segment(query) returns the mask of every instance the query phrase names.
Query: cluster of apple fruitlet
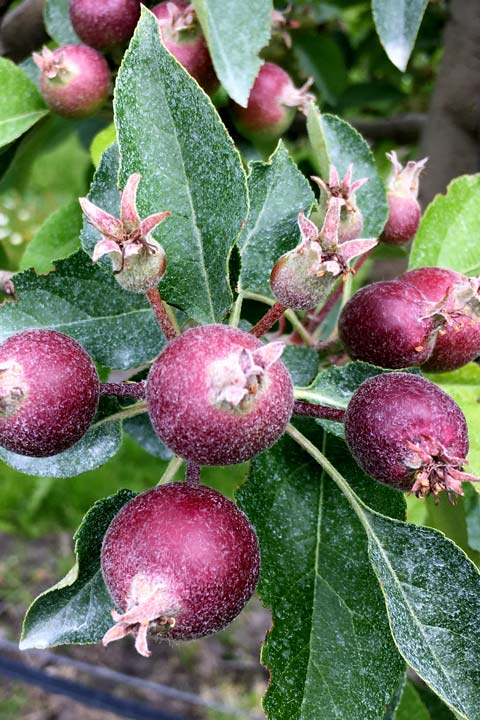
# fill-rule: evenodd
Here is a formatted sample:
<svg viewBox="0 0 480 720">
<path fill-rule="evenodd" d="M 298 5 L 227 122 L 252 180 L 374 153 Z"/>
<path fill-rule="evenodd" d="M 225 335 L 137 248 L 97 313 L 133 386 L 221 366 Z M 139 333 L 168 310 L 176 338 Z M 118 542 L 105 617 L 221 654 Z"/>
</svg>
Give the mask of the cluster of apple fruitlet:
<svg viewBox="0 0 480 720">
<path fill-rule="evenodd" d="M 86 196 L 79 200 L 86 221 L 96 234 L 92 262 L 109 260 L 114 278 L 125 291 L 144 294 L 165 337 L 165 345 L 151 365 L 146 380 L 101 383 L 94 361 L 77 341 L 54 329 L 33 328 L 11 335 L 0 346 L 0 446 L 13 454 L 46 459 L 73 448 L 92 427 L 102 395 L 138 401 L 160 440 L 186 464 L 185 481 L 164 483 L 131 499 L 115 515 L 103 539 L 100 568 L 113 605 L 113 624 L 102 638 L 105 645 L 133 633 L 139 654 L 150 656 L 149 639 L 189 640 L 220 631 L 238 615 L 256 588 L 260 572 L 260 543 L 246 514 L 222 494 L 200 483 L 201 466 L 225 466 L 247 462 L 275 445 L 287 433 L 299 438 L 295 418 L 307 418 L 313 434 L 322 432 L 316 420 L 343 423 L 345 441 L 354 460 L 367 475 L 386 486 L 424 498 L 445 491 L 452 503 L 466 481 L 479 481 L 464 470 L 469 444 L 466 420 L 456 401 L 418 371 L 445 372 L 463 367 L 480 355 L 480 279 L 436 266 L 406 271 L 394 280 L 375 282 L 355 291 L 338 315 L 338 333 L 342 346 L 341 363 L 353 359 L 376 366 L 377 374 L 358 385 L 345 410 L 296 398 L 292 376 L 281 358 L 286 345 L 300 344 L 340 298 L 347 283 L 379 244 L 408 247 L 422 220 L 417 195 L 426 160 L 401 164 L 395 152 L 390 152 L 391 174 L 387 187 L 388 219 L 379 237 L 363 237 L 364 218 L 355 197 L 369 178 L 355 178 L 355 165 L 350 163 L 343 178 L 331 161 L 326 176 L 310 178 L 319 195 L 313 213 L 298 211 L 299 244 L 278 257 L 271 268 L 270 286 L 275 302 L 254 327 L 241 320 L 238 303 L 230 308 L 230 324 L 200 324 L 179 316 L 160 294 L 170 257 L 153 233 L 171 222 L 171 208 L 161 208 L 144 218 L 136 195 L 147 180 L 137 171 L 128 175 L 119 193 L 119 218 Z M 71 25 L 85 45 L 66 45 L 34 55 L 44 99 L 54 112 L 69 118 L 84 118 L 96 113 L 110 96 L 112 68 L 134 32 L 142 10 L 138 0 L 70 0 Z M 309 81 L 297 89 L 282 67 L 264 61 L 254 82 L 246 107 L 230 102 L 231 119 L 240 134 L 261 141 L 279 138 L 291 124 L 297 108 L 307 114 L 314 103 Z M 219 85 L 206 42 L 192 4 L 179 0 L 162 2 L 152 8 L 165 47 L 209 95 L 218 91 Z M 285 331 L 293 311 L 300 314 L 290 334 Z"/>
</svg>

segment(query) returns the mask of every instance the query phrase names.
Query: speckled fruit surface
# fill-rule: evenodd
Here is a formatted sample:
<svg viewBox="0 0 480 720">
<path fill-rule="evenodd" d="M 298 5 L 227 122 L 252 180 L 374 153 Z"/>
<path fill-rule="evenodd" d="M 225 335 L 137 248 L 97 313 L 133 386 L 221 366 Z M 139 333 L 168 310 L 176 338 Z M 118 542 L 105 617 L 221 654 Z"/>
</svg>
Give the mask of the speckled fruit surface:
<svg viewBox="0 0 480 720">
<path fill-rule="evenodd" d="M 430 357 L 423 367 L 426 371 L 445 372 L 460 368 L 480 356 L 480 316 L 473 310 L 464 314 L 460 313 L 450 323 L 446 323 L 437 335 L 433 351 Z M 452 270 L 434 267 L 426 267 L 413 270 L 403 274 L 401 280 L 414 286 L 421 292 L 427 300 L 434 302 L 441 302 L 455 285 L 462 282 L 464 276 Z"/>
<path fill-rule="evenodd" d="M 414 483 L 417 468 L 411 467 L 418 459 L 408 443 L 423 448 L 431 447 L 433 441 L 442 445 L 449 455 L 460 459 L 465 458 L 468 452 L 468 433 L 464 415 L 454 400 L 433 383 L 423 377 L 406 373 L 387 373 L 372 378 L 363 383 L 352 396 L 345 415 L 345 436 L 352 455 L 361 468 L 374 479 L 392 487 L 406 491 L 411 490 Z"/>
<path fill-rule="evenodd" d="M 126 43 L 132 35 L 140 16 L 141 0 L 70 0 L 70 15 L 73 27 L 80 39 L 88 45 L 98 49 L 106 49 Z"/>
<path fill-rule="evenodd" d="M 55 77 L 49 78 L 46 72 L 40 72 L 40 87 L 44 98 L 49 107 L 58 114 L 70 118 L 78 118 L 87 117 L 95 113 L 104 103 L 108 97 L 110 86 L 110 70 L 104 57 L 98 52 L 92 48 L 84 45 L 67 45 L 56 49 L 53 53 L 54 59 L 60 63 L 63 69 Z"/>
<path fill-rule="evenodd" d="M 244 108 L 236 104 L 232 104 L 232 112 L 235 123 L 241 133 L 246 137 L 272 139 L 276 138 L 283 134 L 291 124 L 295 115 L 295 108 L 282 104 L 283 93 L 292 86 L 292 82 L 287 72 L 274 63 L 265 62 L 261 68 L 250 93 L 247 107 Z"/>
<path fill-rule="evenodd" d="M 104 538 L 101 559 L 103 577 L 113 600 L 122 611 L 139 608 L 139 618 L 145 601 L 150 633 L 159 637 L 185 640 L 204 636 L 219 631 L 232 621 L 242 609 L 254 591 L 258 580 L 260 557 L 256 535 L 246 516 L 225 496 L 208 487 L 183 483 L 171 483 L 145 492 L 127 503 L 113 521 Z"/>
<path fill-rule="evenodd" d="M 428 317 L 429 307 L 422 294 L 415 288 L 397 280 L 373 283 L 356 292 L 342 310 L 339 320 L 339 335 L 347 353 L 354 359 L 362 360 L 386 368 L 397 369 L 410 366 L 420 366 L 428 359 L 432 352 L 436 329 L 433 319 Z"/>
<path fill-rule="evenodd" d="M 180 31 L 179 33 L 172 33 L 165 27 L 161 28 L 162 40 L 169 51 L 207 93 L 212 93 L 219 87 L 219 82 L 216 76 L 206 42 L 197 22 L 192 29 Z M 158 20 L 168 19 L 169 15 L 167 6 L 172 0 L 166 0 L 151 8 Z M 181 10 L 185 10 L 190 3 L 179 0 L 176 0 L 174 4 Z"/>
<path fill-rule="evenodd" d="M 225 378 L 229 387 L 236 387 L 238 365 L 262 347 L 266 347 L 255 337 L 238 329 L 223 325 L 207 325 L 189 330 L 168 344 L 152 366 L 147 382 L 147 398 L 150 417 L 157 434 L 177 455 L 202 465 L 225 465 L 239 463 L 249 459 L 274 444 L 283 433 L 290 418 L 293 406 L 293 388 L 290 375 L 281 361 L 277 361 L 267 368 L 239 405 L 235 406 L 226 401 L 219 401 L 217 396 L 222 392 L 219 382 Z"/>
<path fill-rule="evenodd" d="M 0 445 L 13 452 L 27 456 L 44 457 L 56 454 L 70 447 L 80 439 L 88 429 L 96 412 L 99 396 L 99 381 L 97 371 L 91 359 L 81 346 L 69 337 L 52 330 L 29 330 L 10 337 L 0 347 Z"/>
<path fill-rule="evenodd" d="M 381 240 L 386 243 L 392 245 L 401 245 L 408 242 L 413 239 L 418 229 L 421 216 L 421 210 L 417 200 L 413 198 L 400 195 L 390 191 L 387 195 L 389 210 L 388 219 L 381 236 Z"/>
</svg>

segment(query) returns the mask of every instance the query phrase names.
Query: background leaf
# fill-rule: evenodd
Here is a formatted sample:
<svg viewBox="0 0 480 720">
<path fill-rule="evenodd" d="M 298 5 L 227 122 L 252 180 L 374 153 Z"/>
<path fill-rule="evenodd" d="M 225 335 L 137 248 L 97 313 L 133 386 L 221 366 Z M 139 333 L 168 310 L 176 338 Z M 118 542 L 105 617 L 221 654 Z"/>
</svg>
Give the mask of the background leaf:
<svg viewBox="0 0 480 720">
<path fill-rule="evenodd" d="M 411 682 L 407 682 L 404 687 L 401 699 L 394 716 L 394 720 L 431 720 L 431 717 L 418 692 L 415 687 Z"/>
<path fill-rule="evenodd" d="M 9 60 L 0 57 L 0 147 L 5 146 L 20 136 L 49 112 L 36 86 L 19 67 Z"/>
<path fill-rule="evenodd" d="M 372 8 L 375 23 L 380 40 L 391 62 L 402 71 L 405 71 L 427 4 L 429 0 L 372 0 Z"/>
<path fill-rule="evenodd" d="M 70 19 L 69 8 L 70 0 L 46 0 L 44 10 L 44 21 L 48 33 L 59 45 L 72 44 L 79 44 L 82 42 L 74 30 Z"/>
<path fill-rule="evenodd" d="M 273 610 L 273 624 L 262 653 L 262 660 L 271 671 L 271 682 L 264 702 L 269 720 L 309 720 L 320 717 L 324 720 L 371 720 L 381 717 L 390 698 L 398 687 L 404 668 L 390 635 L 383 598 L 367 556 L 367 539 L 361 525 L 342 494 L 320 468 L 290 438 L 284 437 L 275 447 L 254 459 L 247 483 L 243 485 L 238 495 L 239 502 L 254 525 L 261 546 L 262 570 L 259 591 L 263 602 Z M 369 499 L 379 510 L 402 517 L 404 513 L 404 501 L 402 495 L 379 485 L 362 474 L 348 457 L 343 442 L 328 439 L 328 451 L 336 465 L 348 462 L 349 476 L 358 492 Z"/>
<path fill-rule="evenodd" d="M 480 259 L 478 249 L 478 218 L 480 214 L 480 174 L 456 178 L 450 183 L 446 195 L 437 195 L 427 208 L 422 218 L 420 226 L 412 245 L 408 269 L 430 266 L 445 267 L 469 275 L 480 274 Z"/>
<path fill-rule="evenodd" d="M 0 446 L 0 458 L 7 464 L 23 473 L 38 477 L 61 478 L 68 478 L 98 468 L 114 456 L 120 447 L 122 437 L 120 422 L 105 422 L 105 415 L 111 414 L 118 409 L 114 401 L 102 399 L 100 409 L 94 422 L 86 434 L 72 447 L 56 455 L 43 458 L 30 457 L 13 453 Z M 115 406 L 111 413 L 106 411 L 110 404 Z"/>
<path fill-rule="evenodd" d="M 116 495 L 99 501 L 88 512 L 74 536 L 75 544 L 76 564 L 63 580 L 55 586 L 38 597 L 30 607 L 25 618 L 20 646 L 22 650 L 33 648 L 43 649 L 53 646 L 70 643 L 91 643 L 99 641 L 112 624 L 110 612 L 114 604 L 104 584 L 100 566 L 100 555 L 103 538 L 111 522 L 126 502 L 137 495 L 129 490 L 120 490 Z"/>
<path fill-rule="evenodd" d="M 378 174 L 373 156 L 368 145 L 361 135 L 345 121 L 333 115 L 321 115 L 317 107 L 312 104 L 307 120 L 307 127 L 309 136 L 313 149 L 312 161 L 323 178 L 328 180 L 329 163 L 333 163 L 342 177 L 345 173 L 349 164 L 353 162 L 353 180 L 366 177 L 370 179 L 356 194 L 357 204 L 363 214 L 364 222 L 362 237 L 378 237 L 382 231 L 386 221 L 388 210 L 384 186 Z"/>
<path fill-rule="evenodd" d="M 82 213 L 78 200 L 73 200 L 60 208 L 49 216 L 27 246 L 20 262 L 20 271 L 33 267 L 37 273 L 44 274 L 54 269 L 53 261 L 66 258 L 80 249 L 80 234 L 82 226 Z"/>
<path fill-rule="evenodd" d="M 172 452 L 158 437 L 154 430 L 147 412 L 128 419 L 123 422 L 123 427 L 126 432 L 140 444 L 140 446 L 152 455 L 163 460 L 170 460 L 173 456 Z"/>
<path fill-rule="evenodd" d="M 246 223 L 238 242 L 242 263 L 239 284 L 239 293 L 243 289 L 272 297 L 269 280 L 273 266 L 280 256 L 296 245 L 300 238 L 297 220 L 299 211 L 304 210 L 307 214 L 314 200 L 314 195 L 306 179 L 289 156 L 284 144 L 280 143 L 267 163 L 256 162 L 252 164 L 248 180 L 250 207 Z"/>
<path fill-rule="evenodd" d="M 330 36 L 326 34 L 322 35 L 313 31 L 302 31 L 293 33 L 293 49 L 305 74 L 314 78 L 316 88 L 320 91 L 323 100 L 332 105 L 336 103 L 348 84 L 348 75 L 343 54 L 338 43 Z"/>
<path fill-rule="evenodd" d="M 141 18 L 118 75 L 115 97 L 115 119 L 122 162 L 121 187 L 132 172 L 141 172 L 143 179 L 139 188 L 139 206 L 141 216 L 167 209 L 173 214 L 154 233 L 166 250 L 168 266 L 161 287 L 162 296 L 199 322 L 216 322 L 223 318 L 231 303 L 231 294 L 227 277 L 227 265 L 230 249 L 236 240 L 247 213 L 246 181 L 240 158 L 215 109 L 206 95 L 166 49 L 161 42 L 156 19 L 148 10 L 143 9 Z"/>
<path fill-rule="evenodd" d="M 218 78 L 232 99 L 245 108 L 251 88 L 263 62 L 258 56 L 259 51 L 269 42 L 271 26 L 272 0 L 243 0 L 239 2 L 226 2 L 222 0 L 193 0 L 207 42 Z"/>
<path fill-rule="evenodd" d="M 17 275 L 14 280 L 19 301 L 0 304 L 0 342 L 17 332 L 31 328 L 50 328 L 69 335 L 79 342 L 97 363 L 109 368 L 129 369 L 153 360 L 158 354 L 165 341 L 144 295 L 124 291 L 118 284 L 112 274 L 108 275 L 95 266 L 84 252 L 80 251 L 68 259 L 57 262 L 55 272 L 40 277 L 30 270 Z"/>
<path fill-rule="evenodd" d="M 317 351 L 313 348 L 290 345 L 286 345 L 283 351 L 281 360 L 285 364 L 291 375 L 294 386 L 308 384 L 317 375 L 319 359 Z"/>
</svg>

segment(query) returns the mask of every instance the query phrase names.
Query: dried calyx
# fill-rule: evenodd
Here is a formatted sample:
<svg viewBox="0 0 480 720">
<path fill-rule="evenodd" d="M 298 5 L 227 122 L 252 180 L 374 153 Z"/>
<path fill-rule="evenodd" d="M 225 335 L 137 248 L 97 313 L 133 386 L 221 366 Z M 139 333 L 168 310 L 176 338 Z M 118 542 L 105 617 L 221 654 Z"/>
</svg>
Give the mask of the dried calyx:
<svg viewBox="0 0 480 720">
<path fill-rule="evenodd" d="M 450 502 L 455 505 L 454 494 L 463 495 L 462 482 L 479 482 L 480 479 L 471 474 L 462 471 L 463 466 L 468 463 L 466 458 L 453 456 L 437 439 L 429 436 L 422 436 L 421 441 L 416 443 L 408 441 L 407 445 L 409 452 L 404 462 L 407 467 L 415 469 L 414 482 L 410 492 L 423 499 L 432 493 L 437 504 L 438 494 L 443 491 L 447 492 Z"/>
<path fill-rule="evenodd" d="M 257 397 L 263 388 L 266 370 L 280 358 L 284 349 L 284 342 L 273 342 L 254 351 L 244 348 L 220 360 L 213 362 L 209 369 L 209 375 L 210 395 L 212 404 L 219 407 L 224 407 L 241 412 L 249 412 Z"/>
<path fill-rule="evenodd" d="M 393 151 L 385 154 L 392 164 L 393 170 L 388 182 L 388 191 L 406 197 L 416 199 L 418 195 L 419 185 L 419 178 L 427 163 L 428 158 L 424 158 L 419 161 L 408 161 L 406 165 L 402 166 L 398 159 L 396 152 Z"/>
<path fill-rule="evenodd" d="M 341 209 L 347 204 L 340 191 L 342 184 L 338 183 L 339 192 L 329 192 L 327 208 L 321 230 L 310 220 L 305 217 L 303 211 L 299 213 L 298 220 L 301 236 L 301 240 L 298 246 L 281 257 L 274 266 L 270 280 L 272 289 L 278 301 L 287 307 L 297 310 L 306 310 L 314 308 L 328 296 L 336 279 L 341 276 L 345 276 L 352 271 L 349 266 L 350 261 L 374 248 L 378 241 L 374 238 L 360 238 L 343 241 L 339 240 L 339 229 L 341 221 Z M 345 187 L 359 187 L 363 180 L 350 185 L 347 172 L 347 183 Z M 333 167 L 329 177 L 339 177 Z"/>
<path fill-rule="evenodd" d="M 69 69 L 64 52 L 62 51 L 53 52 L 49 48 L 44 47 L 41 53 L 33 53 L 32 57 L 36 65 L 47 78 L 51 80 L 55 80 L 61 83 L 67 82 L 72 73 L 71 69 Z"/>
<path fill-rule="evenodd" d="M 165 17 L 158 18 L 157 21 L 162 30 L 166 30 L 171 37 L 175 37 L 183 31 L 188 31 L 193 29 L 196 24 L 196 16 L 194 7 L 191 3 L 185 6 L 182 4 L 177 4 L 173 2 L 167 2 L 166 7 L 167 13 Z"/>
<path fill-rule="evenodd" d="M 17 363 L 12 361 L 0 363 L 0 418 L 7 418 L 13 415 L 20 409 L 27 392 L 27 387 L 25 383 L 21 366 Z"/>
<path fill-rule="evenodd" d="M 141 221 L 137 208 L 136 198 L 137 190 L 141 177 L 137 172 L 129 177 L 121 196 L 120 220 L 96 206 L 86 198 L 80 198 L 81 207 L 88 220 L 102 235 L 102 239 L 95 246 L 92 258 L 95 263 L 104 255 L 109 255 L 118 282 L 126 289 L 136 292 L 146 292 L 156 287 L 165 272 L 166 264 L 165 252 L 160 244 L 154 240 L 151 234 L 154 229 L 171 214 L 167 211 L 153 214 Z"/>
</svg>

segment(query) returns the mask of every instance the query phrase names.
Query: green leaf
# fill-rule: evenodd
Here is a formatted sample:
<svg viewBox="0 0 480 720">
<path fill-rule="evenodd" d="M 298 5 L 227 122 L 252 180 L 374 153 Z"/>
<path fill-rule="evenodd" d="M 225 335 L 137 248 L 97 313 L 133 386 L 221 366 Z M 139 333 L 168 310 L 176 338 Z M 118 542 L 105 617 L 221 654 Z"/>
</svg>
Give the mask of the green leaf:
<svg viewBox="0 0 480 720">
<path fill-rule="evenodd" d="M 112 274 L 108 275 L 93 265 L 85 253 L 81 251 L 66 260 L 57 261 L 55 272 L 40 277 L 30 270 L 14 276 L 19 301 L 0 304 L 0 343 L 13 334 L 29 328 L 51 328 L 69 335 L 80 343 L 95 361 L 106 367 L 127 369 L 141 365 L 156 358 L 165 340 L 143 294 L 129 293 L 120 287 Z"/>
<path fill-rule="evenodd" d="M 480 497 L 478 493 L 474 491 L 472 486 L 464 485 L 464 490 L 465 494 L 464 503 L 466 525 L 468 542 L 469 547 L 476 551 L 480 551 Z"/>
<path fill-rule="evenodd" d="M 117 81 L 114 106 L 121 159 L 121 187 L 132 172 L 140 172 L 143 178 L 139 188 L 139 206 L 141 216 L 168 209 L 172 214 L 154 234 L 166 251 L 168 266 L 161 287 L 162 296 L 170 303 L 186 311 L 189 316 L 201 323 L 221 321 L 230 305 L 232 296 L 228 281 L 227 264 L 230 251 L 238 236 L 247 212 L 246 180 L 239 156 L 214 107 L 207 96 L 161 43 L 156 17 L 145 8 L 120 69 Z"/>
<path fill-rule="evenodd" d="M 466 417 L 469 431 L 470 449 L 468 457 L 470 463 L 467 468 L 469 472 L 480 476 L 480 407 L 479 398 L 480 376 L 480 367 L 474 363 L 470 363 L 462 368 L 448 373 L 432 373 L 425 376 L 438 385 L 457 402 Z"/>
<path fill-rule="evenodd" d="M 297 244 L 300 236 L 297 220 L 299 211 L 303 210 L 308 213 L 314 199 L 314 195 L 306 179 L 289 156 L 285 147 L 281 141 L 267 163 L 256 162 L 252 164 L 248 182 L 250 201 L 250 207 L 246 224 L 239 239 L 239 246 L 242 263 L 239 284 L 239 293 L 242 289 L 272 296 L 269 280 L 272 268 L 279 257 Z"/>
<path fill-rule="evenodd" d="M 99 467 L 113 457 L 120 447 L 122 436 L 119 422 L 108 421 L 108 416 L 118 409 L 115 402 L 103 398 L 96 418 L 88 432 L 72 447 L 59 454 L 43 458 L 31 457 L 17 454 L 0 447 L 0 458 L 11 467 L 23 473 L 38 477 L 61 478 L 69 478 Z"/>
<path fill-rule="evenodd" d="M 82 213 L 77 199 L 72 201 L 60 208 L 49 216 L 27 246 L 20 263 L 20 271 L 33 267 L 38 274 L 45 274 L 54 269 L 53 261 L 66 258 L 80 249 L 80 233 L 82 226 Z"/>
<path fill-rule="evenodd" d="M 349 164 L 353 162 L 353 179 L 368 177 L 369 181 L 359 189 L 356 195 L 358 206 L 362 212 L 364 220 L 363 237 L 378 237 L 382 231 L 386 221 L 388 212 L 385 189 L 377 171 L 373 156 L 367 143 L 357 131 L 345 121 L 333 115 L 321 115 L 317 107 L 312 104 L 307 120 L 307 129 L 314 153 L 312 160 L 318 171 L 324 179 L 328 180 L 330 162 L 334 165 L 342 177 L 346 171 Z"/>
<path fill-rule="evenodd" d="M 69 10 L 70 0 L 46 0 L 44 11 L 44 21 L 48 33 L 59 45 L 72 44 L 80 44 L 81 42 L 71 23 Z"/>
<path fill-rule="evenodd" d="M 173 456 L 172 452 L 158 437 L 152 426 L 151 422 L 147 412 L 124 421 L 123 425 L 125 432 L 137 441 L 141 447 L 152 455 L 163 460 L 170 460 Z"/>
<path fill-rule="evenodd" d="M 292 381 L 295 386 L 308 384 L 317 374 L 319 361 L 317 352 L 314 348 L 290 345 L 286 345 L 282 354 L 282 361 L 286 366 L 292 377 Z"/>
<path fill-rule="evenodd" d="M 404 687 L 404 688 L 400 703 L 394 716 L 395 720 L 431 720 L 430 715 L 419 694 L 411 682 L 407 682 Z"/>
<path fill-rule="evenodd" d="M 19 137 L 49 112 L 36 86 L 19 67 L 9 60 L 0 57 L 0 85 L 1 89 L 0 98 L 0 147 L 4 146 Z"/>
<path fill-rule="evenodd" d="M 29 608 L 24 621 L 20 649 L 24 650 L 33 648 L 42 649 L 62 644 L 77 643 L 83 644 L 98 642 L 112 625 L 110 612 L 114 604 L 104 584 L 100 564 L 100 555 L 103 538 L 111 522 L 123 506 L 137 494 L 129 490 L 120 490 L 116 495 L 98 501 L 88 512 L 74 535 L 75 544 L 76 564 L 61 582 L 38 597 Z"/>
<path fill-rule="evenodd" d="M 342 469 L 342 462 L 347 463 L 346 455 L 334 464 L 294 428 L 290 433 L 319 463 L 342 490 L 362 524 L 368 537 L 370 557 L 385 597 L 391 630 L 399 650 L 409 665 L 463 720 L 480 720 L 478 692 L 480 679 L 480 575 L 476 567 L 454 543 L 438 531 L 406 523 L 381 514 L 366 506 L 352 490 L 349 483 L 351 476 L 348 468 Z"/>
<path fill-rule="evenodd" d="M 360 361 L 355 361 L 339 367 L 333 366 L 326 370 L 321 370 L 309 387 L 297 388 L 295 394 L 297 399 L 313 403 L 342 409 L 346 409 L 352 395 L 362 382 L 386 371 L 382 368 Z"/>
<path fill-rule="evenodd" d="M 261 547 L 262 569 L 259 590 L 262 600 L 273 612 L 273 629 L 268 633 L 261 660 L 270 670 L 271 678 L 264 704 L 269 720 L 339 720 L 376 720 L 382 716 L 386 705 L 398 687 L 404 667 L 390 635 L 383 597 L 368 559 L 366 536 L 359 521 L 336 486 L 307 455 L 286 436 L 273 448 L 254 459 L 247 483 L 240 489 L 239 502 L 255 527 Z M 343 442 L 328 440 L 328 446 L 335 463 L 348 460 L 355 488 L 380 510 L 401 517 L 404 513 L 404 497 L 368 479 L 348 459 Z"/>
<path fill-rule="evenodd" d="M 480 212 L 480 174 L 458 177 L 449 184 L 445 195 L 437 195 L 427 208 L 422 218 L 419 229 L 413 242 L 408 269 L 430 266 L 437 266 L 451 269 L 469 275 L 480 275 L 480 262 L 478 250 L 478 219 Z"/>
<path fill-rule="evenodd" d="M 307 75 L 314 78 L 315 84 L 325 100 L 330 104 L 335 104 L 347 86 L 348 76 L 343 54 L 337 42 L 328 35 L 321 35 L 315 31 L 303 31 L 293 33 L 293 49 L 301 66 Z"/>
<path fill-rule="evenodd" d="M 271 29 L 272 0 L 242 0 L 242 2 L 226 2 L 222 0 L 193 0 L 194 5 L 207 42 L 218 78 L 232 99 L 242 106 L 246 107 L 250 91 L 263 61 L 258 57 L 258 53 L 269 41 Z"/>
<path fill-rule="evenodd" d="M 375 24 L 381 42 L 391 62 L 402 71 L 405 71 L 407 64 L 415 43 L 416 37 L 427 5 L 429 0 L 372 0 L 372 7 Z"/>
<path fill-rule="evenodd" d="M 96 169 L 100 164 L 101 157 L 103 153 L 111 144 L 116 142 L 116 131 L 114 123 L 111 123 L 96 135 L 90 147 L 90 153 Z"/>
</svg>

